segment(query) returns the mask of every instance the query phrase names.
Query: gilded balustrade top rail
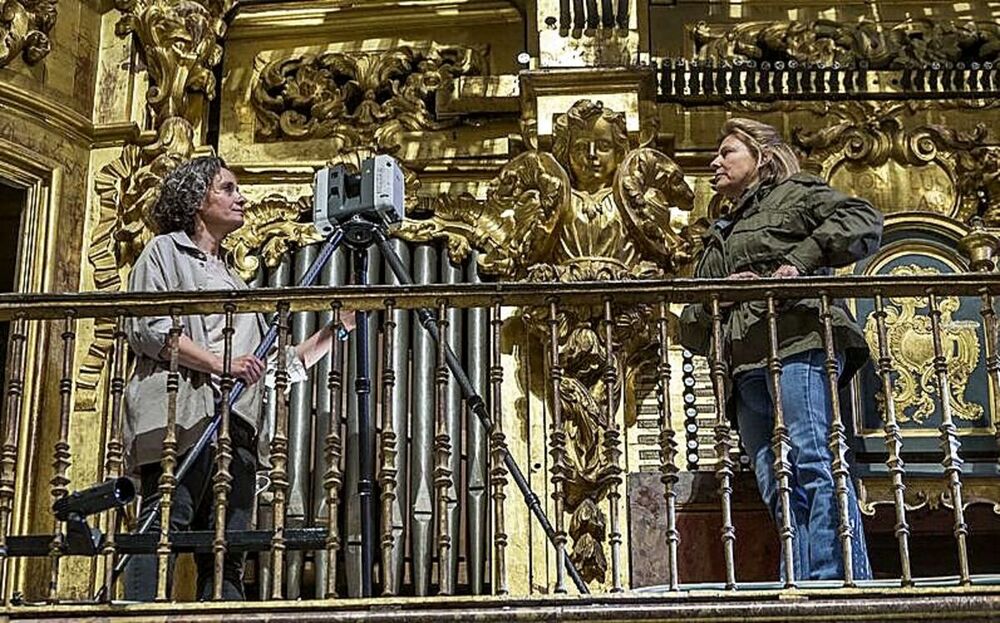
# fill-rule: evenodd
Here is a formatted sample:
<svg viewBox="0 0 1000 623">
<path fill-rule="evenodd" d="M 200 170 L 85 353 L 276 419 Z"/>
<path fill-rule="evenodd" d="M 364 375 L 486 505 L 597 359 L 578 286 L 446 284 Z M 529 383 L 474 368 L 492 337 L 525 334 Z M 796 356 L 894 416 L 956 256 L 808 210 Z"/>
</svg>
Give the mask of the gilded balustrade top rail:
<svg viewBox="0 0 1000 623">
<path fill-rule="evenodd" d="M 608 297 L 617 303 L 659 303 L 665 299 L 672 303 L 707 302 L 717 295 L 721 301 L 762 300 L 770 296 L 778 300 L 814 297 L 824 293 L 835 298 L 868 298 L 880 294 L 890 296 L 925 296 L 929 295 L 975 296 L 1000 293 L 1000 278 L 993 274 L 951 274 L 937 277 L 911 276 L 808 277 L 796 279 L 763 279 L 750 281 L 674 279 L 619 282 L 509 282 L 505 283 L 341 286 L 268 288 L 239 291 L 204 291 L 200 292 L 8 294 L 0 295 L 0 321 L 22 317 L 26 319 L 60 319 L 72 314 L 79 318 L 106 317 L 122 314 L 141 316 L 164 314 L 216 313 L 230 303 L 239 312 L 274 312 L 278 303 L 287 301 L 292 312 L 328 310 L 333 300 L 350 309 L 381 309 L 389 298 L 397 308 L 436 307 L 443 298 L 449 306 L 460 308 L 485 307 L 500 303 L 506 306 L 529 306 L 546 304 L 554 297 L 563 305 L 583 305 L 602 304 Z"/>
</svg>

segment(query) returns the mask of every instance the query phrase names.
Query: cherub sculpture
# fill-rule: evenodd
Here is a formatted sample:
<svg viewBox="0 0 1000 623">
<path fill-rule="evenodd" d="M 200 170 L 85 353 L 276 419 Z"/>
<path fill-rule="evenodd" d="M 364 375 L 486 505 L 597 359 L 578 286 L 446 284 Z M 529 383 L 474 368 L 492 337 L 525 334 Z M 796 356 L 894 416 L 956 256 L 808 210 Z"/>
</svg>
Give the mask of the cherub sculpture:
<svg viewBox="0 0 1000 623">
<path fill-rule="evenodd" d="M 411 222 L 401 235 L 414 241 L 446 237 L 453 255 L 462 255 L 471 247 L 481 248 L 480 270 L 509 280 L 554 281 L 629 280 L 674 274 L 690 262 L 696 251 L 697 230 L 687 224 L 694 197 L 679 167 L 666 154 L 650 148 L 630 149 L 624 115 L 605 108 L 600 101 L 580 100 L 555 120 L 552 153 L 533 149 L 512 159 L 494 180 L 485 203 L 475 202 L 471 197 L 442 199 L 433 219 Z M 609 461 L 603 438 L 610 425 L 603 375 L 607 365 L 607 348 L 602 327 L 604 309 L 561 306 L 558 321 L 560 364 L 563 370 L 559 396 L 566 440 L 564 479 L 566 512 L 571 514 L 572 558 L 586 580 L 604 580 L 607 566 L 603 549 L 605 518 L 599 505 L 620 471 Z M 613 364 L 617 374 L 613 386 L 615 413 L 619 409 L 622 384 L 630 385 L 641 367 L 653 362 L 650 310 L 614 305 Z M 522 309 L 521 320 L 539 347 L 550 340 L 548 309 Z M 544 376 L 536 375 L 527 391 L 543 396 Z M 626 424 L 634 422 L 635 413 L 625 413 Z"/>
</svg>

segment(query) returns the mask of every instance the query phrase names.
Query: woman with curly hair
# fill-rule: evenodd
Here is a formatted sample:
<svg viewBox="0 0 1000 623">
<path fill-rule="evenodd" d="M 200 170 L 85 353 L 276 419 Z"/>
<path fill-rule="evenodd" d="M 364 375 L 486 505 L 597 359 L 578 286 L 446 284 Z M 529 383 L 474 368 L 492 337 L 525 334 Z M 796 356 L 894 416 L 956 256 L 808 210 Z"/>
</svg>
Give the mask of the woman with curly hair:
<svg viewBox="0 0 1000 623">
<path fill-rule="evenodd" d="M 160 196 L 151 216 L 159 231 L 140 255 L 130 275 L 130 292 L 163 292 L 247 289 L 247 285 L 222 257 L 222 242 L 243 225 L 245 201 L 234 175 L 218 156 L 198 157 L 179 166 L 164 179 Z M 127 328 L 128 339 L 137 361 L 127 387 L 124 439 L 127 464 L 141 481 L 142 505 L 138 516 L 141 524 L 159 505 L 160 462 L 167 418 L 166 381 L 169 368 L 168 335 L 173 323 L 169 316 L 131 318 Z M 260 314 L 236 314 L 233 327 L 231 375 L 248 386 L 231 410 L 230 427 L 232 441 L 231 484 L 226 515 L 226 530 L 249 530 L 253 502 L 256 469 L 267 461 L 269 441 L 262 408 L 266 393 L 261 382 L 268 364 L 253 354 L 267 330 L 266 322 Z M 182 316 L 177 355 L 180 381 L 175 399 L 178 465 L 214 417 L 223 367 L 225 318 L 223 314 Z M 215 508 L 211 486 L 214 462 L 212 451 L 200 454 L 185 477 L 177 483 L 170 515 L 171 531 L 213 529 Z M 305 379 L 305 370 L 328 352 L 334 334 L 328 325 L 298 345 L 287 349 L 288 372 L 292 382 Z M 155 598 L 156 566 L 153 555 L 138 556 L 126 570 L 126 599 L 147 601 Z M 224 563 L 223 599 L 243 599 L 243 555 L 228 554 Z M 211 599 L 213 586 L 213 555 L 196 554 L 198 598 Z M 151 529 L 159 531 L 158 520 Z"/>
</svg>

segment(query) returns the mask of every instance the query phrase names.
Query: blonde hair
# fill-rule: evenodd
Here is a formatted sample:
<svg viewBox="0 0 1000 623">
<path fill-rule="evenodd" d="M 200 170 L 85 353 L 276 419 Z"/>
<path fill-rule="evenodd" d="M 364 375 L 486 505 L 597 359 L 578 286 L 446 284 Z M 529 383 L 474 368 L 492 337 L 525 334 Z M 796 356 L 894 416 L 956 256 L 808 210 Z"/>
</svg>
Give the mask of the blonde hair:
<svg viewBox="0 0 1000 623">
<path fill-rule="evenodd" d="M 797 156 L 791 146 L 784 142 L 778 132 L 773 126 L 747 118 L 731 118 L 722 125 L 720 140 L 732 135 L 742 142 L 756 156 L 758 181 L 761 185 L 780 184 L 802 170 Z"/>
</svg>

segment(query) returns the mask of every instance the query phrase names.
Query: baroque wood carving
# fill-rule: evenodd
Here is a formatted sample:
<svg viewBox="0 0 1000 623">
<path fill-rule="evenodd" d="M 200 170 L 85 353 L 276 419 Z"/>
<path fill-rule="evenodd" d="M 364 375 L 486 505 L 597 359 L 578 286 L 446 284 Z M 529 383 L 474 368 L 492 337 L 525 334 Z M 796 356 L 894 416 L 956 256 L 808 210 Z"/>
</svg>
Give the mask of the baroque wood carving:
<svg viewBox="0 0 1000 623">
<path fill-rule="evenodd" d="M 929 212 L 964 221 L 977 214 L 988 219 L 996 219 L 1000 200 L 1000 184 L 996 167 L 1000 155 L 995 147 L 987 145 L 987 129 L 982 125 L 969 132 L 959 132 L 939 125 L 921 125 L 913 128 L 904 122 L 908 117 L 913 118 L 920 109 L 911 103 L 851 101 L 823 107 L 825 115 L 840 119 L 814 131 L 794 130 L 791 142 L 805 154 L 804 165 L 830 181 L 834 186 L 866 198 L 885 214 L 900 212 Z"/>
<path fill-rule="evenodd" d="M 437 120 L 436 115 L 436 98 L 459 76 L 483 75 L 487 73 L 486 49 L 429 43 L 422 45 L 409 45 L 377 52 L 329 52 L 317 55 L 305 54 L 271 60 L 262 70 L 252 89 L 251 102 L 257 118 L 256 140 L 263 141 L 327 138 L 334 140 L 336 150 L 371 145 L 385 152 L 398 146 L 401 132 L 405 130 L 437 130 L 453 125 L 455 120 Z"/>
<path fill-rule="evenodd" d="M 47 56 L 51 49 L 50 33 L 56 23 L 57 15 L 57 0 L 5 0 L 0 6 L 0 68 L 4 67 L 20 56 L 28 65 L 35 65 Z"/>
<path fill-rule="evenodd" d="M 215 79 L 211 69 L 221 60 L 221 48 L 217 40 L 224 34 L 223 5 L 197 3 L 190 0 L 141 2 L 133 0 L 123 0 L 115 6 L 124 14 L 115 28 L 119 36 L 134 36 L 146 65 L 150 84 L 146 94 L 155 129 L 134 143 L 126 144 L 119 158 L 105 166 L 95 176 L 95 190 L 100 198 L 99 220 L 93 231 L 88 258 L 93 267 L 95 287 L 100 290 L 117 291 L 123 287 L 122 274 L 134 261 L 153 233 L 148 214 L 158 197 L 160 181 L 174 168 L 193 155 L 199 142 L 197 129 L 203 121 L 204 107 L 195 103 L 198 98 L 212 99 L 215 95 Z M 95 337 L 79 373 L 77 409 L 93 409 L 107 351 L 111 345 L 111 324 L 98 322 L 95 328 Z"/>
<path fill-rule="evenodd" d="M 408 222 L 398 234 L 412 240 L 444 239 L 456 260 L 473 248 L 481 250 L 480 269 L 507 279 L 549 281 L 630 280 L 677 272 L 690 262 L 696 251 L 698 228 L 687 221 L 694 197 L 678 166 L 667 155 L 650 148 L 629 149 L 624 116 L 587 99 L 579 101 L 555 120 L 553 153 L 533 150 L 513 158 L 493 181 L 484 203 L 467 196 L 440 198 L 430 219 Z M 608 354 L 601 330 L 602 310 L 586 308 L 561 308 L 558 323 L 559 364 L 563 370 L 558 392 L 566 447 L 557 452 L 565 509 L 571 516 L 568 532 L 573 542 L 571 556 L 586 581 L 604 581 L 607 569 L 603 546 L 607 536 L 607 520 L 600 504 L 620 478 L 620 471 L 605 451 L 613 422 L 605 407 L 611 390 L 616 412 L 620 406 L 621 389 L 650 358 L 649 309 L 617 309 L 613 340 L 615 379 L 610 387 L 603 382 Z M 539 340 L 549 339 L 548 309 L 527 309 L 521 315 L 527 329 Z"/>
<path fill-rule="evenodd" d="M 939 393 L 933 364 L 934 354 L 930 316 L 919 312 L 927 307 L 927 299 L 918 297 L 891 297 L 886 308 L 888 347 L 898 374 L 892 391 L 898 422 L 924 423 L 935 411 L 935 398 Z M 965 421 L 976 421 L 983 415 L 983 406 L 969 401 L 964 398 L 972 373 L 978 365 L 980 350 L 976 321 L 952 319 L 952 314 L 960 308 L 959 297 L 942 297 L 940 305 L 942 316 L 942 342 L 947 364 L 950 395 L 946 397 L 955 416 Z M 894 268 L 889 275 L 936 275 L 940 272 L 936 268 L 907 265 Z M 865 324 L 864 333 L 872 352 L 878 352 L 878 330 L 873 316 Z M 878 397 L 880 409 L 884 412 L 885 396 L 880 393 Z"/>
<path fill-rule="evenodd" d="M 693 28 L 692 34 L 697 58 L 720 60 L 748 60 L 771 62 L 823 63 L 827 66 L 863 63 L 873 69 L 896 69 L 925 66 L 934 63 L 973 63 L 996 62 L 1000 56 L 1000 25 L 994 22 L 981 22 L 911 18 L 889 27 L 869 22 L 850 24 L 827 20 L 771 22 L 748 22 L 737 25 L 712 25 L 702 22 Z"/>
</svg>

